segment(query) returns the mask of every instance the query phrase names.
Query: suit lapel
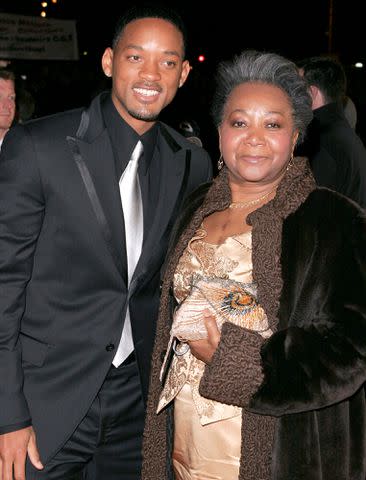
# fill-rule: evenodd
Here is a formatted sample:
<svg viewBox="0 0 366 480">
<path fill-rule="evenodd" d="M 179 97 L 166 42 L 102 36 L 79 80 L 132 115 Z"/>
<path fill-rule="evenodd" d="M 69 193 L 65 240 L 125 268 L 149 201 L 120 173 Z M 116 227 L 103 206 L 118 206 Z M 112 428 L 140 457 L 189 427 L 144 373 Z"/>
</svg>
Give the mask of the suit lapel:
<svg viewBox="0 0 366 480">
<path fill-rule="evenodd" d="M 122 278 L 127 286 L 127 267 L 123 215 L 118 182 L 116 177 L 114 157 L 109 137 L 104 125 L 100 104 L 100 97 L 96 97 L 89 109 L 84 112 L 76 136 L 67 138 L 75 161 L 82 178 L 102 236 L 117 269 Z M 183 199 L 190 170 L 190 151 L 183 148 L 179 145 L 165 127 L 161 124 L 155 154 L 159 155 L 160 190 L 153 223 L 150 230 L 144 239 L 141 255 L 131 282 L 131 291 L 140 279 L 150 269 L 155 271 L 154 263 L 158 264 L 161 259 L 161 245 L 165 245 L 165 237 L 169 234 L 172 222 L 175 218 Z"/>
<path fill-rule="evenodd" d="M 190 170 L 190 155 L 191 151 L 183 149 L 173 138 L 162 124 L 160 127 L 157 150 L 155 154 L 159 154 L 159 161 L 160 186 L 159 197 L 155 212 L 153 224 L 144 241 L 142 252 L 133 277 L 132 282 L 145 274 L 148 269 L 152 268 L 157 259 L 160 263 L 161 251 L 161 245 L 166 244 L 162 240 L 165 235 L 170 232 L 172 222 L 175 218 L 178 210 L 182 202 Z M 133 289 L 133 282 L 131 286 Z"/>
<path fill-rule="evenodd" d="M 68 137 L 68 141 L 92 206 L 99 229 L 119 273 L 126 283 L 127 272 L 125 247 L 123 215 L 118 182 L 116 177 L 114 157 L 109 137 L 103 124 L 98 97 L 92 104 L 89 110 L 84 112 L 76 137 Z M 97 100 L 99 105 L 94 105 Z"/>
</svg>

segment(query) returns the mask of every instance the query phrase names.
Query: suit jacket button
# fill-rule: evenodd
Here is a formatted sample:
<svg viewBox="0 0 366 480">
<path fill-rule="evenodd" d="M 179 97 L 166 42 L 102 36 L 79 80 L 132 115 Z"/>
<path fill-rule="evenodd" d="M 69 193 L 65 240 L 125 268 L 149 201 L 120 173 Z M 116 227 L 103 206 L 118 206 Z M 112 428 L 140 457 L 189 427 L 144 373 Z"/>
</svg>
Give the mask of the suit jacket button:
<svg viewBox="0 0 366 480">
<path fill-rule="evenodd" d="M 109 344 L 105 347 L 105 348 L 107 352 L 110 352 L 114 350 L 115 349 L 115 345 L 111 343 Z"/>
</svg>

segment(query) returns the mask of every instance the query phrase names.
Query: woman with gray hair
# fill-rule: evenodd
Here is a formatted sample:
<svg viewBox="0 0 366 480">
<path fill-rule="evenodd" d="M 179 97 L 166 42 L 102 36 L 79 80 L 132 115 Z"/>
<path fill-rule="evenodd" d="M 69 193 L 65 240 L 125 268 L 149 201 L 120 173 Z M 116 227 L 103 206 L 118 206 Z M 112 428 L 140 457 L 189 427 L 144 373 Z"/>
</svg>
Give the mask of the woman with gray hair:
<svg viewBox="0 0 366 480">
<path fill-rule="evenodd" d="M 366 417 L 364 384 L 366 379 L 366 216 L 357 205 L 333 191 L 316 186 L 306 159 L 293 157 L 294 146 L 301 140 L 312 117 L 311 102 L 306 85 L 292 62 L 276 54 L 247 51 L 220 66 L 213 115 L 219 132 L 222 169 L 212 184 L 200 187 L 187 201 L 175 227 L 165 268 L 152 369 L 144 442 L 143 480 L 204 480 L 364 480 L 366 473 Z"/>
</svg>

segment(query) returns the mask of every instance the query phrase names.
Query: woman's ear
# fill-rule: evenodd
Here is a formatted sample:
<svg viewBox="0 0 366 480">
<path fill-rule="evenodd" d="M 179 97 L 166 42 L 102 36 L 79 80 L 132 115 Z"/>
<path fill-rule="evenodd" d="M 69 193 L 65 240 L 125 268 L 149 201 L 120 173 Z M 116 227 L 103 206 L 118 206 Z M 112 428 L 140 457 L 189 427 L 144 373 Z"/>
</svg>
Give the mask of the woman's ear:
<svg viewBox="0 0 366 480">
<path fill-rule="evenodd" d="M 222 153 L 221 142 L 221 131 L 219 126 L 218 128 L 219 144 L 219 148 L 220 154 Z"/>
</svg>

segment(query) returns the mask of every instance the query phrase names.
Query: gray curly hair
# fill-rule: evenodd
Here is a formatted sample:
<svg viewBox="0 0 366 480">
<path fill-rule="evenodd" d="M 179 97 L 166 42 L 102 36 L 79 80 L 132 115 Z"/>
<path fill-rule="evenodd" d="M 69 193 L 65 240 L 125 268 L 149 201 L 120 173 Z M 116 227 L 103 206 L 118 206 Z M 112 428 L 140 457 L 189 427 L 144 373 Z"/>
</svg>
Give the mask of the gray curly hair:
<svg viewBox="0 0 366 480">
<path fill-rule="evenodd" d="M 273 85 L 281 89 L 287 96 L 292 106 L 294 123 L 295 128 L 299 131 L 298 143 L 300 143 L 304 138 L 307 127 L 312 118 L 312 103 L 306 82 L 300 75 L 298 70 L 295 64 L 289 60 L 275 53 L 265 53 L 253 50 L 249 50 L 243 52 L 232 60 L 220 63 L 216 79 L 216 91 L 214 95 L 212 109 L 212 115 L 216 126 L 219 127 L 223 120 L 223 112 L 229 96 L 235 87 L 244 83 L 261 83 Z"/>
</svg>

